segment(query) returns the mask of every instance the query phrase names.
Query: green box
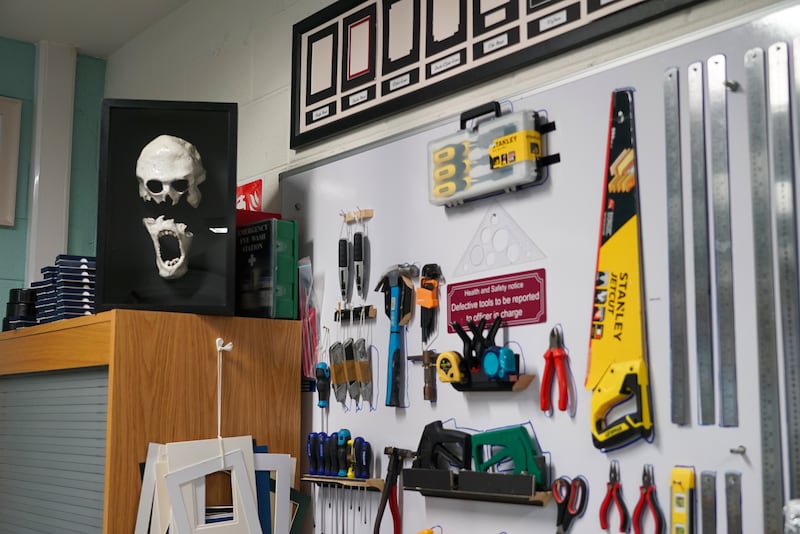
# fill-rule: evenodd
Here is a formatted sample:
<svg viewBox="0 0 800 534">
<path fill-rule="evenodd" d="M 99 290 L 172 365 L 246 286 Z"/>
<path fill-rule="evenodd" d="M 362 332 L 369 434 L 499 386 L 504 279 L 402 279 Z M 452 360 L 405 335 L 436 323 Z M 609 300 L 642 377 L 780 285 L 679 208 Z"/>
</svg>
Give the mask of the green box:
<svg viewBox="0 0 800 534">
<path fill-rule="evenodd" d="M 297 319 L 298 307 L 298 275 L 297 262 L 298 250 L 296 222 L 277 219 L 268 219 L 237 227 L 236 254 L 236 316 L 243 316 L 288 319 Z"/>
</svg>

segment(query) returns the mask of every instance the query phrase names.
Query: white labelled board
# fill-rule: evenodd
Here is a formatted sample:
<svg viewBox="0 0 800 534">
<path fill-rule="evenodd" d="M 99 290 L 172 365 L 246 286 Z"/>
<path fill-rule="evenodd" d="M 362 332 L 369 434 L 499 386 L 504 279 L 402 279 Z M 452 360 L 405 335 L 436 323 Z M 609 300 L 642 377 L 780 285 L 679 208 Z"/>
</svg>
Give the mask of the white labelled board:
<svg viewBox="0 0 800 534">
<path fill-rule="evenodd" d="M 619 459 L 626 504 L 631 514 L 638 498 L 643 464 L 654 464 L 658 500 L 669 519 L 670 469 L 677 465 L 695 466 L 698 484 L 701 471 L 717 472 L 717 522 L 720 533 L 726 531 L 724 474 L 729 471 L 742 472 L 742 512 L 744 532 L 763 531 L 753 245 L 744 66 L 745 51 L 800 36 L 800 6 L 784 12 L 708 34 L 512 99 L 515 109 L 545 110 L 558 129 L 548 136 L 550 153 L 561 153 L 561 162 L 551 167 L 549 181 L 542 186 L 445 210 L 427 202 L 427 143 L 459 129 L 457 119 L 283 177 L 280 186 L 285 217 L 299 220 L 300 254 L 312 256 L 319 316 L 337 340 L 337 324 L 332 321 L 338 298 L 337 247 L 341 226 L 340 212 L 373 207 L 376 216 L 369 224 L 371 259 L 369 303 L 380 309 L 370 338 L 378 355 L 374 368 L 376 411 L 358 410 L 350 401 L 348 412 L 333 401 L 325 431 L 332 432 L 343 427 L 371 442 L 377 458 L 387 444 L 415 450 L 423 427 L 430 421 L 455 419 L 458 426 L 482 430 L 531 421 L 543 449 L 550 452 L 553 476 L 584 474 L 590 483 L 589 505 L 583 518 L 573 523 L 571 533 L 597 533 L 598 511 L 605 493 L 610 459 Z M 439 263 L 448 283 L 541 268 L 546 269 L 547 323 L 502 329 L 497 339 L 511 339 L 513 349 L 522 351 L 527 371 L 541 374 L 551 326 L 561 323 L 578 387 L 578 412 L 574 420 L 558 410 L 552 418 L 545 418 L 538 408 L 539 379 L 522 393 L 461 393 L 439 382 L 437 404 L 422 400 L 422 368 L 408 364 L 408 409 L 384 407 L 389 322 L 383 312 L 383 294 L 372 291 L 386 267 L 400 262 Z M 655 439 L 652 444 L 642 442 L 608 454 L 595 450 L 590 439 L 589 392 L 582 388 L 586 371 L 610 100 L 613 89 L 634 87 L 650 373 Z M 720 53 L 727 55 L 728 79 L 741 83 L 741 90 L 728 93 L 731 202 L 740 426 L 735 428 L 697 425 L 698 396 L 694 346 L 694 293 L 691 220 L 686 72 L 689 65 Z M 669 287 L 668 278 L 663 79 L 667 67 L 679 67 L 681 76 L 684 210 L 692 424 L 681 428 L 670 423 Z M 424 497 L 414 492 L 404 492 L 404 533 L 441 525 L 444 532 L 513 533 L 548 531 L 555 527 L 556 505 L 543 508 Z M 463 276 L 453 274 L 484 217 L 497 201 L 544 254 L 543 259 Z M 434 351 L 462 350 L 460 338 L 446 334 L 445 313 L 441 309 Z M 419 319 L 416 314 L 406 333 L 408 355 L 421 353 Z M 323 429 L 321 410 L 313 408 L 313 430 Z M 380 532 L 392 532 L 388 509 Z M 746 456 L 731 454 L 730 448 L 745 446 Z M 440 292 L 441 306 L 446 304 L 444 287 Z"/>
</svg>

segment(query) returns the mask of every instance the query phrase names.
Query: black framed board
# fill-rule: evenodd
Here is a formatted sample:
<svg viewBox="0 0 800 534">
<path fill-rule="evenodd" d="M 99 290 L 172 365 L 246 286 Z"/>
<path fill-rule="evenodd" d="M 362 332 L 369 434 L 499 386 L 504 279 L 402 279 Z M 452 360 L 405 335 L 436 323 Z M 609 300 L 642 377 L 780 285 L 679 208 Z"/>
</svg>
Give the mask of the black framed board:
<svg viewBox="0 0 800 534">
<path fill-rule="evenodd" d="M 334 135 L 342 131 L 440 97 L 611 35 L 634 25 L 640 24 L 703 0 L 462 0 L 342 0 L 293 25 L 291 148 L 298 148 Z"/>
<path fill-rule="evenodd" d="M 224 315 L 232 315 L 234 310 L 235 252 L 235 209 L 237 104 L 226 103 L 185 102 L 105 99 L 102 110 L 98 223 L 96 298 L 98 311 L 114 308 L 126 308 Z"/>
</svg>

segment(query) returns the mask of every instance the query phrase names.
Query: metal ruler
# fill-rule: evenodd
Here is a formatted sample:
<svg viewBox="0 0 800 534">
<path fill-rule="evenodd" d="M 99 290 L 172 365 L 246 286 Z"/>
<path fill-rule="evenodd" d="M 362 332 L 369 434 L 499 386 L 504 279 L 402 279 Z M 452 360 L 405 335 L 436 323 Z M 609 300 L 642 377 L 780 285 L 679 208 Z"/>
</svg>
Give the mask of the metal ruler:
<svg viewBox="0 0 800 534">
<path fill-rule="evenodd" d="M 780 534 L 783 530 L 782 514 L 783 490 L 782 448 L 778 362 L 774 283 L 774 269 L 772 261 L 755 261 L 756 309 L 759 386 L 759 402 L 761 426 L 762 490 L 762 504 L 764 523 L 764 533 L 769 534 Z M 772 239 L 764 239 L 772 235 L 771 184 L 770 178 L 767 139 L 767 112 L 764 53 L 759 47 L 747 51 L 744 58 L 746 83 L 754 241 L 754 258 L 773 258 Z"/>
<path fill-rule="evenodd" d="M 707 62 L 710 151 L 710 167 L 713 205 L 716 296 L 717 330 L 717 344 L 719 356 L 719 377 L 721 412 L 721 427 L 738 427 L 738 406 L 735 338 L 734 289 L 732 251 L 728 136 L 727 97 L 728 85 L 725 56 L 720 54 L 710 57 Z"/>
<path fill-rule="evenodd" d="M 717 503 L 716 494 L 716 473 L 712 471 L 705 471 L 701 473 L 700 481 L 701 497 L 701 510 L 702 514 L 701 523 L 701 534 L 717 534 L 717 526 L 716 507 Z"/>
<path fill-rule="evenodd" d="M 790 107 L 788 48 L 787 43 L 775 43 L 768 50 L 768 119 L 774 190 L 778 282 L 782 327 L 785 387 L 785 403 L 787 428 L 789 492 L 788 499 L 800 498 L 800 412 L 800 322 L 798 311 L 798 287 L 797 236 L 795 206 L 793 154 Z"/>
<path fill-rule="evenodd" d="M 697 355 L 700 424 L 715 424 L 715 395 L 713 361 L 709 243 L 706 170 L 705 116 L 703 62 L 697 62 L 690 65 L 688 71 L 688 87 L 690 122 L 689 126 L 691 143 L 692 216 L 694 260 L 696 338 Z"/>
<path fill-rule="evenodd" d="M 664 86 L 665 141 L 667 187 L 668 247 L 670 303 L 671 398 L 671 419 L 674 424 L 685 425 L 690 423 L 689 396 L 688 339 L 687 332 L 685 256 L 684 251 L 683 191 L 682 182 L 679 80 L 679 70 L 674 67 L 665 71 Z"/>
<path fill-rule="evenodd" d="M 727 522 L 727 530 L 728 534 L 742 534 L 742 497 L 741 474 L 734 472 L 726 472 L 725 477 L 726 508 Z"/>
</svg>

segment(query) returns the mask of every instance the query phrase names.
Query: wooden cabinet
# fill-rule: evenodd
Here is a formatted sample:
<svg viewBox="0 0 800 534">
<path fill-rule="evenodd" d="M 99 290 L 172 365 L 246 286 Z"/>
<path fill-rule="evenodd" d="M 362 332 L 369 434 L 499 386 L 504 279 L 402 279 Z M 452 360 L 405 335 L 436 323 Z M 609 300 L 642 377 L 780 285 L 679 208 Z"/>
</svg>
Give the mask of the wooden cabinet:
<svg viewBox="0 0 800 534">
<path fill-rule="evenodd" d="M 271 452 L 286 453 L 299 458 L 301 448 L 300 425 L 300 322 L 292 321 L 125 310 L 114 310 L 91 316 L 57 322 L 0 334 L 0 375 L 4 375 L 105 366 L 108 373 L 108 396 L 104 483 L 103 532 L 111 534 L 133 531 L 141 484 L 139 463 L 144 461 L 148 442 L 169 442 L 212 438 L 217 436 L 217 366 L 216 337 L 233 343 L 233 351 L 223 354 L 222 379 L 222 434 L 226 436 L 251 435 L 259 443 L 268 445 Z"/>
</svg>

